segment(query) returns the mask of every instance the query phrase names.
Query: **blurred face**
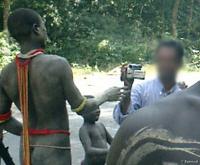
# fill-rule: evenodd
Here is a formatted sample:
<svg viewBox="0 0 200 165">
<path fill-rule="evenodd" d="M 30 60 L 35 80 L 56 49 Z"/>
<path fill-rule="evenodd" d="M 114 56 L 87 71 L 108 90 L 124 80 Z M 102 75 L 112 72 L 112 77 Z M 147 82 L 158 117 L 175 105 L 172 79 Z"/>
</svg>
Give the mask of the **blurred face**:
<svg viewBox="0 0 200 165">
<path fill-rule="evenodd" d="M 89 122 L 94 122 L 99 120 L 100 113 L 100 109 L 96 109 L 95 111 L 91 111 L 91 112 L 85 115 L 84 114 L 84 119 Z"/>
<path fill-rule="evenodd" d="M 178 71 L 181 66 L 181 62 L 180 61 L 177 57 L 176 54 L 176 50 L 175 52 L 174 48 L 168 47 L 162 47 L 157 51 L 156 58 L 156 62 L 159 75 L 159 78 L 160 76 L 161 80 L 166 81 L 174 80 L 176 77 Z"/>
</svg>

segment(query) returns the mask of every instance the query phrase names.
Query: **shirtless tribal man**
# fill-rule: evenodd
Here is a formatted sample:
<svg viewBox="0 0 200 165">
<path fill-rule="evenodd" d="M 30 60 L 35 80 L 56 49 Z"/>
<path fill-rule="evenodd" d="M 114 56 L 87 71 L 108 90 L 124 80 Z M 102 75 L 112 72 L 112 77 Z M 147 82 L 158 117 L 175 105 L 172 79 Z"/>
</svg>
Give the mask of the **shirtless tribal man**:
<svg viewBox="0 0 200 165">
<path fill-rule="evenodd" d="M 29 110 L 29 126 L 30 144 L 31 148 L 30 152 L 31 156 L 31 165 L 71 165 L 71 155 L 70 148 L 68 116 L 66 108 L 66 101 L 68 101 L 74 111 L 80 115 L 96 109 L 100 105 L 107 101 L 113 101 L 118 99 L 122 92 L 120 88 L 113 87 L 104 92 L 101 96 L 94 99 L 85 99 L 74 84 L 72 72 L 69 64 L 65 59 L 55 55 L 44 54 L 43 50 L 45 47 L 45 41 L 47 37 L 46 28 L 39 14 L 31 9 L 25 9 L 21 8 L 16 10 L 9 16 L 8 23 L 8 28 L 11 35 L 19 44 L 22 52 L 18 55 L 18 59 L 23 60 L 28 58 L 32 60 L 29 64 L 29 77 L 28 88 L 29 104 L 28 102 Z M 20 110 L 20 104 L 18 86 L 16 61 L 9 64 L 2 70 L 0 91 L 0 111 L 1 127 L 5 129 L 11 123 L 18 125 L 18 123 L 11 116 L 10 109 L 13 102 Z M 20 133 L 21 128 L 17 129 Z"/>
</svg>

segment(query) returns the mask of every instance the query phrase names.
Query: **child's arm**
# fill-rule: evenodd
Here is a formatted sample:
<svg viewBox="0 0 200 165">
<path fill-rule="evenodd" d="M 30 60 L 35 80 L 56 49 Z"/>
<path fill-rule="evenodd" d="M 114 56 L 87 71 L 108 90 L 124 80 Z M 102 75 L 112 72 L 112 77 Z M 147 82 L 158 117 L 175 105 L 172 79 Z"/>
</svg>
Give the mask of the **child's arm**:
<svg viewBox="0 0 200 165">
<path fill-rule="evenodd" d="M 107 130 L 105 126 L 102 124 L 103 128 L 105 129 L 106 135 L 107 143 L 111 145 L 111 144 L 113 140 L 113 138 Z"/>
<path fill-rule="evenodd" d="M 110 143 L 110 146 L 113 140 L 113 138 L 107 130 L 106 131 L 107 141 L 109 145 Z"/>
<path fill-rule="evenodd" d="M 87 129 L 83 127 L 81 127 L 79 131 L 79 137 L 82 144 L 87 155 L 95 156 L 100 155 L 100 156 L 102 155 L 106 156 L 108 152 L 108 149 L 99 148 L 93 147 L 88 133 Z"/>
</svg>

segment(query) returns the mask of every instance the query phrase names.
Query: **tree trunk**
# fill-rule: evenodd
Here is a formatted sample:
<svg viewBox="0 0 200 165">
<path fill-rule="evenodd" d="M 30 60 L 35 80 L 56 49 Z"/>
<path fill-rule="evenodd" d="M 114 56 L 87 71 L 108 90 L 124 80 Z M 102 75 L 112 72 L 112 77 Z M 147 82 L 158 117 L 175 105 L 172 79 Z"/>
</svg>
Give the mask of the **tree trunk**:
<svg viewBox="0 0 200 165">
<path fill-rule="evenodd" d="M 8 0 L 3 0 L 4 5 L 3 10 L 3 29 L 6 30 L 7 30 L 7 21 L 9 16 L 10 6 L 10 1 Z"/>
<path fill-rule="evenodd" d="M 161 39 L 165 30 L 165 15 L 164 11 L 165 5 L 165 0 L 161 0 L 161 4 L 159 5 L 161 5 L 160 9 L 161 19 Z"/>
<path fill-rule="evenodd" d="M 192 26 L 193 12 L 194 0 L 191 0 L 191 2 L 189 10 L 188 24 L 187 38 L 188 37 L 189 37 L 191 30 L 191 26 L 192 28 L 191 24 Z"/>
<path fill-rule="evenodd" d="M 180 0 L 176 0 L 173 7 L 172 14 L 172 33 L 173 37 L 175 37 L 176 39 L 177 35 L 177 21 L 178 9 L 180 4 Z"/>
</svg>

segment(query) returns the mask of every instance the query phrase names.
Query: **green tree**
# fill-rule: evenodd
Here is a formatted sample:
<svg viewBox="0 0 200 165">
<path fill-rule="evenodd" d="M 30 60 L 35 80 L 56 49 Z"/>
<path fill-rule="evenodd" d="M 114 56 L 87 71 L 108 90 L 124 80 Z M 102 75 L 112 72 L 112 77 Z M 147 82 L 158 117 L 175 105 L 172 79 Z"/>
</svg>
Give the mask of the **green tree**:
<svg viewBox="0 0 200 165">
<path fill-rule="evenodd" d="M 83 65 L 98 66 L 104 68 L 114 63 L 117 64 L 127 61 L 134 62 L 148 62 L 151 58 L 156 42 L 161 39 L 170 38 L 175 38 L 183 42 L 186 48 L 188 62 L 192 62 L 193 56 L 193 50 L 200 50 L 200 30 L 199 32 L 200 25 L 199 21 L 200 17 L 200 0 L 112 0 L 12 0 L 10 4 L 11 11 L 19 7 L 31 8 L 38 11 L 42 16 L 46 24 L 51 42 L 47 47 L 47 51 L 50 53 L 59 55 L 67 58 L 71 63 L 75 63 Z M 1 1 L 0 14 L 2 17 L 5 10 L 9 12 L 9 5 L 3 5 L 8 7 L 2 7 L 3 3 Z M 3 30 L 3 21 L 0 21 L 0 30 Z M 5 2 L 9 2 L 9 0 L 4 0 Z"/>
</svg>

